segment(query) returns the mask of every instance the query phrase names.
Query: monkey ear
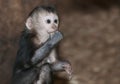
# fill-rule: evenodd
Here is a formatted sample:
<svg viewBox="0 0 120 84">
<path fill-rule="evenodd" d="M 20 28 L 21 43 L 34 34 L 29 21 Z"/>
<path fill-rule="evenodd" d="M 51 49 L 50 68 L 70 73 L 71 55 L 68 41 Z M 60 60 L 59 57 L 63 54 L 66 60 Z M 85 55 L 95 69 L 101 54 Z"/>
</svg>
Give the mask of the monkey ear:
<svg viewBox="0 0 120 84">
<path fill-rule="evenodd" d="M 26 27 L 30 30 L 33 28 L 32 19 L 30 16 L 26 21 L 25 26 L 26 24 Z"/>
</svg>

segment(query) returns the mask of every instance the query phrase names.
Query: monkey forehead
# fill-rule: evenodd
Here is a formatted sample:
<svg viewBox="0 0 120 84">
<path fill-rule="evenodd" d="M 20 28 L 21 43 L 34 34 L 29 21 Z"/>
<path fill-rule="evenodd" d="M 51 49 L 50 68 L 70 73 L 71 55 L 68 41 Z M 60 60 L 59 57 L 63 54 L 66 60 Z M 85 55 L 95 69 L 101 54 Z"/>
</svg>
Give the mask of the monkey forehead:
<svg viewBox="0 0 120 84">
<path fill-rule="evenodd" d="M 48 19 L 52 20 L 55 19 L 59 19 L 57 14 L 55 13 L 43 11 L 38 14 L 39 18 L 44 20 Z"/>
</svg>

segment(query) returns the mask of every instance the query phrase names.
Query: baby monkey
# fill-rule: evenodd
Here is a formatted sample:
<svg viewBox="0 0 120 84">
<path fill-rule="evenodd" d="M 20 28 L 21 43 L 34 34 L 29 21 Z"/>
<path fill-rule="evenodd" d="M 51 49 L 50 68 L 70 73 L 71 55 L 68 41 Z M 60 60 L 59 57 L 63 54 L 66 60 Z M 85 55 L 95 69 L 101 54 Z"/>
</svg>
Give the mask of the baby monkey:
<svg viewBox="0 0 120 84">
<path fill-rule="evenodd" d="M 59 18 L 57 13 L 54 7 L 50 6 L 38 6 L 32 11 L 26 21 L 26 27 L 22 34 L 20 42 L 20 47 L 17 54 L 16 61 L 13 73 L 13 84 L 53 84 L 52 81 L 53 80 L 51 77 L 53 72 L 62 71 L 66 71 L 66 72 L 69 76 L 70 79 L 72 71 L 70 63 L 67 61 L 63 61 L 59 59 L 58 58 L 57 54 L 55 49 L 53 49 L 58 42 L 62 39 L 62 36 L 58 29 L 59 25 Z"/>
</svg>

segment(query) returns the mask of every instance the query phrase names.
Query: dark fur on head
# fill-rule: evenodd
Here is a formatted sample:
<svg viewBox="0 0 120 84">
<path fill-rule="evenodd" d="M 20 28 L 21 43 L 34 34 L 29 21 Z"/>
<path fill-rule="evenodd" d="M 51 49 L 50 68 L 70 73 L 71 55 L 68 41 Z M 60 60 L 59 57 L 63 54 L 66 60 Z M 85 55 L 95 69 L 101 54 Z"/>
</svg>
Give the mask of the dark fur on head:
<svg viewBox="0 0 120 84">
<path fill-rule="evenodd" d="M 56 8 L 55 7 L 51 5 L 52 6 L 37 6 L 37 7 L 33 9 L 34 10 L 30 12 L 29 16 L 35 15 L 33 14 L 36 13 L 38 10 L 38 12 L 42 10 L 45 10 L 52 13 L 57 13 L 56 10 Z"/>
</svg>

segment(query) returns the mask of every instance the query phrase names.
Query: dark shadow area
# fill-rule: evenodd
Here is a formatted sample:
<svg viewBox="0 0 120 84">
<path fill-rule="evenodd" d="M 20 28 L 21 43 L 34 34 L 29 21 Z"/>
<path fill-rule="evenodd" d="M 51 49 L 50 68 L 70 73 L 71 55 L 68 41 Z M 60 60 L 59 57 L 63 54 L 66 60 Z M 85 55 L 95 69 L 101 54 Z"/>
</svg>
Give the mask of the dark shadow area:
<svg viewBox="0 0 120 84">
<path fill-rule="evenodd" d="M 78 12 L 78 9 L 80 12 L 80 10 L 84 12 L 89 11 L 95 12 L 101 9 L 102 10 L 109 10 L 111 7 L 116 6 L 120 7 L 120 0 L 73 0 L 72 4 L 73 3 L 74 10 L 75 8 Z"/>
</svg>

